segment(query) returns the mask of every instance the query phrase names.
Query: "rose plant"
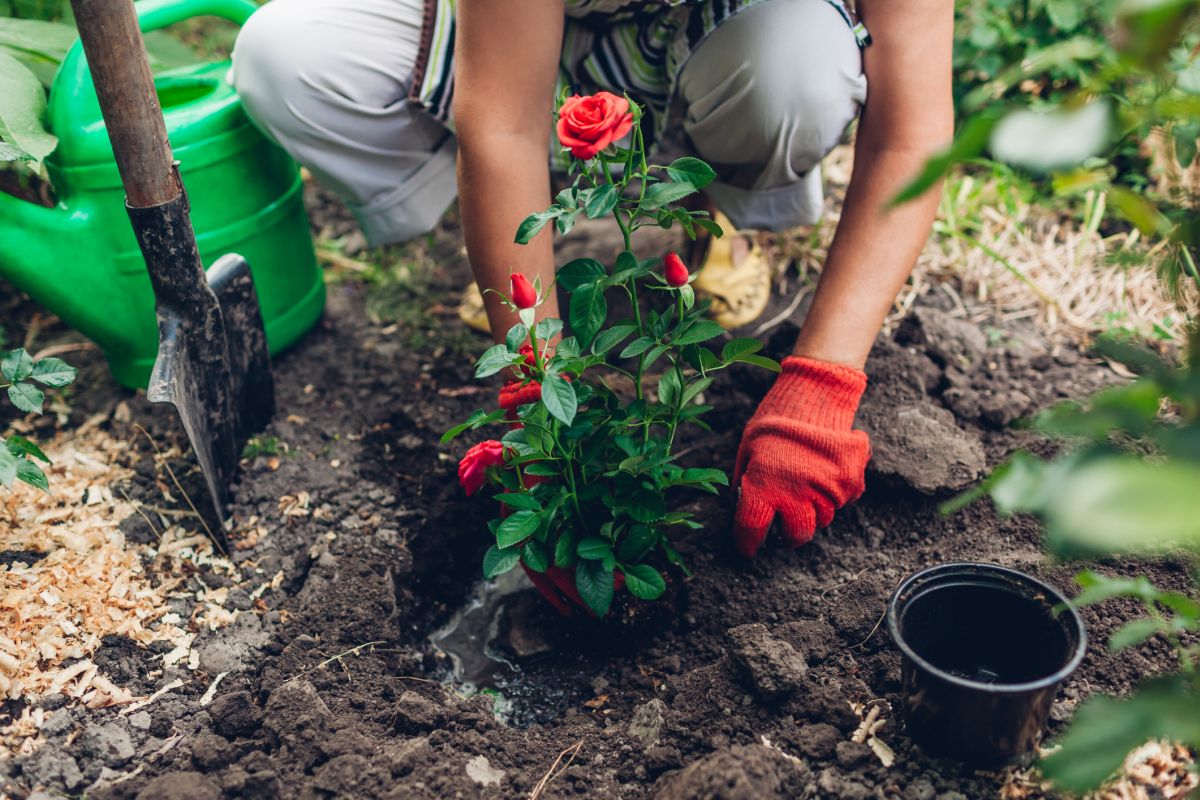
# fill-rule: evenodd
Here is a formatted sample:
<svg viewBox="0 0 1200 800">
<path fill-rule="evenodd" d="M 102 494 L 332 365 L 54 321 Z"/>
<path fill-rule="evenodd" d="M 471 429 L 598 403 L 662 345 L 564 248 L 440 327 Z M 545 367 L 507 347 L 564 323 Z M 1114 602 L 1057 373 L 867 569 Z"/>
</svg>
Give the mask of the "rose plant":
<svg viewBox="0 0 1200 800">
<path fill-rule="evenodd" d="M 76 370 L 60 359 L 53 357 L 40 358 L 36 361 L 23 349 L 15 349 L 7 352 L 0 362 L 0 388 L 6 389 L 9 399 L 18 410 L 28 413 L 41 414 L 44 404 L 44 392 L 37 384 L 52 388 L 62 388 L 75 380 Z M 24 436 L 14 434 L 0 441 L 0 485 L 8 487 L 18 480 L 45 491 L 49 489 L 48 479 L 35 460 L 51 463 L 38 445 Z"/>
<path fill-rule="evenodd" d="M 715 492 L 729 481 L 721 469 L 678 466 L 674 452 L 678 429 L 687 423 L 705 427 L 703 395 L 718 371 L 738 361 L 778 371 L 779 364 L 758 354 L 762 344 L 755 339 L 732 339 L 715 351 L 706 344 L 726 333 L 720 325 L 704 317 L 708 301 L 697 302 L 685 263 L 675 254 L 640 260 L 631 250 L 631 235 L 642 226 L 680 224 L 692 238 L 700 227 L 719 237 L 722 232 L 706 212 L 683 209 L 673 203 L 705 187 L 716 174 L 699 158 L 681 158 L 666 166 L 649 164 L 640 125 L 641 109 L 629 100 L 605 93 L 562 100 L 556 128 L 561 145 L 572 154 L 568 172 L 574 179 L 547 210 L 530 215 L 519 227 L 516 242 L 525 244 L 553 219 L 559 232 L 568 233 L 581 213 L 592 219 L 612 215 L 626 245 L 611 268 L 592 258 L 575 259 L 558 269 L 556 282 L 568 294 L 569 335 L 554 342 L 565 332 L 562 319 L 535 317 L 552 289 L 515 272 L 505 302 L 522 320 L 478 359 L 475 372 L 479 379 L 511 370 L 513 376 L 501 390 L 498 410 L 479 409 L 443 437 L 443 441 L 492 423 L 510 426 L 502 438 L 474 445 L 459 464 L 460 481 L 469 495 L 488 484 L 499 487 L 500 515 L 489 523 L 495 541 L 484 556 L 483 573 L 489 579 L 522 565 L 538 589 L 565 614 L 573 601 L 601 617 L 608 612 L 616 591 L 624 589 L 637 598 L 653 601 L 666 591 L 663 569 L 670 563 L 688 572 L 666 534 L 671 527 L 700 528 L 690 513 L 671 509 L 667 494 L 675 488 Z M 630 302 L 631 317 L 609 321 L 607 294 L 623 293 Z M 650 291 L 657 302 L 639 303 L 641 292 Z"/>
</svg>

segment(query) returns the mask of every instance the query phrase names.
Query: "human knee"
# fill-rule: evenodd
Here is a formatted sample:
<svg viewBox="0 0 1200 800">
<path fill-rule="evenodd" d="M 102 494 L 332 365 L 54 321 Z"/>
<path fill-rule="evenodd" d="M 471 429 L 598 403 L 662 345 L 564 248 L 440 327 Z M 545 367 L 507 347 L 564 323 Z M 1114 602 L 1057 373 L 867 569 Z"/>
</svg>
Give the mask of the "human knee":
<svg viewBox="0 0 1200 800">
<path fill-rule="evenodd" d="M 314 68 L 313 58 L 320 59 L 323 48 L 305 46 L 317 34 L 303 16 L 295 13 L 293 2 L 272 2 L 263 6 L 251 16 L 243 26 L 235 43 L 231 76 L 235 87 L 251 118 L 277 138 L 289 138 L 308 116 L 306 112 L 322 102 L 318 91 L 304 76 Z"/>
<path fill-rule="evenodd" d="M 866 93 L 859 47 L 846 21 L 826 0 L 772 0 L 727 21 L 728 31 L 719 29 L 712 44 L 722 50 L 716 56 L 727 68 L 706 70 L 718 80 L 714 92 L 707 93 L 706 101 L 692 105 L 690 120 L 693 130 L 705 130 L 707 118 L 719 122 L 723 138 L 736 139 L 744 150 L 740 162 L 765 162 L 784 142 L 797 170 L 802 172 L 836 144 L 849 122 L 857 113 Z M 730 137 L 732 126 L 739 127 L 743 135 Z"/>
</svg>

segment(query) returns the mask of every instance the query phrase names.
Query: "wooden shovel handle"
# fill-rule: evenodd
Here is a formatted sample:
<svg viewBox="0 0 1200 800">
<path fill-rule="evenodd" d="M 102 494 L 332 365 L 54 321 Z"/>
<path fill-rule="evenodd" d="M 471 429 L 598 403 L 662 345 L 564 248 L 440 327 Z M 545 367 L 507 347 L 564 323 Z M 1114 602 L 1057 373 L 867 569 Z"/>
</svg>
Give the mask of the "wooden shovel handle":
<svg viewBox="0 0 1200 800">
<path fill-rule="evenodd" d="M 100 105 L 130 206 L 140 208 L 162 205 L 182 193 L 144 44 L 132 0 L 70 0 Z"/>
</svg>

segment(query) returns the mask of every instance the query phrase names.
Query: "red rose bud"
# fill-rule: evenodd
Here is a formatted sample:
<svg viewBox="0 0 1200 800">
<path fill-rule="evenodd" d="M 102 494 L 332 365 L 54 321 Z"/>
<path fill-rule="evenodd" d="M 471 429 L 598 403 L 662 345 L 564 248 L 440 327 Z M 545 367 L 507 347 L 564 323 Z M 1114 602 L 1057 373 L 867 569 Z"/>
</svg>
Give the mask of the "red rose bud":
<svg viewBox="0 0 1200 800">
<path fill-rule="evenodd" d="M 688 283 L 689 275 L 688 269 L 678 254 L 670 251 L 664 258 L 664 277 L 669 285 L 676 288 L 684 286 Z"/>
<path fill-rule="evenodd" d="M 537 293 L 530 281 L 522 273 L 514 273 L 510 275 L 511 287 L 511 301 L 520 309 L 526 309 L 534 307 L 537 302 Z"/>
<path fill-rule="evenodd" d="M 460 484 L 465 490 L 468 496 L 472 495 L 484 485 L 488 468 L 502 466 L 504 462 L 504 446 L 500 441 L 492 440 L 487 440 L 476 445 L 468 451 L 458 465 L 458 471 Z"/>
</svg>

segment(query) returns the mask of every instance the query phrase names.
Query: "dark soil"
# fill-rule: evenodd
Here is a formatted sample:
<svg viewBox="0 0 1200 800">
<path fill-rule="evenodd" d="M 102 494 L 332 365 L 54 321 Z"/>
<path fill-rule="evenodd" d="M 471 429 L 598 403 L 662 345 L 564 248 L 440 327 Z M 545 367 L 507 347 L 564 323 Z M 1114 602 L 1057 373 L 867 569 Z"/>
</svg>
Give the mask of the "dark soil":
<svg viewBox="0 0 1200 800">
<path fill-rule="evenodd" d="M 1044 556 L 1038 527 L 1026 518 L 1002 519 L 985 503 L 945 519 L 936 505 L 1031 437 L 1011 427 L 1012 421 L 1062 398 L 1082 397 L 1116 378 L 1104 366 L 1066 345 L 1051 346 L 1031 331 L 999 328 L 990 335 L 949 315 L 938 291 L 920 300 L 920 311 L 878 344 L 867 369 L 872 381 L 859 418 L 876 445 L 867 493 L 802 550 L 783 550 L 773 538 L 753 562 L 738 558 L 728 540 L 733 497 L 677 498 L 697 510 L 706 528 L 675 538 L 694 574 L 663 604 L 633 621 L 560 620 L 547 605 L 520 596 L 505 630 L 538 643 L 539 655 L 518 661 L 519 677 L 499 689 L 514 705 L 511 725 L 497 720 L 491 695 L 461 696 L 427 637 L 470 597 L 478 578 L 491 502 L 464 498 L 455 478 L 456 459 L 474 439 L 439 446 L 441 432 L 494 398 L 495 387 L 472 380 L 472 356 L 456 343 L 465 340 L 452 303 L 468 272 L 450 222 L 426 253 L 432 266 L 418 298 L 422 337 L 413 337 L 414 323 L 373 324 L 365 318 L 365 287 L 356 282 L 331 282 L 328 311 L 318 328 L 274 363 L 279 413 L 268 432 L 288 447 L 284 456 L 246 461 L 236 489 L 236 534 L 261 527 L 257 545 L 235 552 L 245 593 L 282 570 L 282 585 L 253 602 L 247 593 L 235 624 L 198 637 L 199 671 L 163 669 L 155 654 L 113 637 L 95 657 L 118 682 L 146 695 L 178 676 L 187 683 L 128 719 L 112 709 L 64 714 L 35 754 L 0 763 L 0 792 L 121 798 L 391 797 L 414 798 L 527 797 L 566 748 L 571 763 L 544 788 L 544 798 L 979 798 L 995 796 L 1006 773 L 977 773 L 927 756 L 909 742 L 893 709 L 879 735 L 897 752 L 896 765 L 886 769 L 869 749 L 848 741 L 859 720 L 850 704 L 883 700 L 898 709 L 899 656 L 879 624 L 889 593 L 902 577 L 927 565 L 956 560 L 989 561 L 1028 570 L 1070 593 L 1077 564 L 1053 564 Z M 1121 692 L 1146 675 L 1172 668 L 1173 656 L 1161 640 L 1114 655 L 1102 643 L 1136 609 L 1116 603 L 1084 610 L 1092 641 L 1084 665 L 1063 688 L 1053 710 L 1052 732 L 1060 730 L 1079 700 L 1096 692 Z M 72 358 L 82 364 L 73 421 L 128 403 L 132 419 L 105 423 L 136 446 L 143 460 L 129 489 L 134 498 L 155 492 L 150 446 L 131 426 L 142 423 L 163 444 L 182 441 L 166 416 L 112 385 L 97 352 Z M 731 465 L 742 427 L 771 382 L 768 374 L 747 370 L 721 377 L 708 393 L 713 434 L 691 434 L 684 461 L 696 465 Z M 1167 563 L 1137 567 L 1168 588 L 1186 589 L 1185 571 Z M 797 329 L 789 322 L 769 332 L 769 350 L 785 354 Z M 309 493 L 309 514 L 284 516 L 279 498 Z M 31 309 L 18 302 L 4 312 L 12 338 Z M 220 672 L 228 672 L 210 705 L 200 706 L 201 695 Z M 129 537 L 148 536 L 131 517 Z"/>
</svg>

